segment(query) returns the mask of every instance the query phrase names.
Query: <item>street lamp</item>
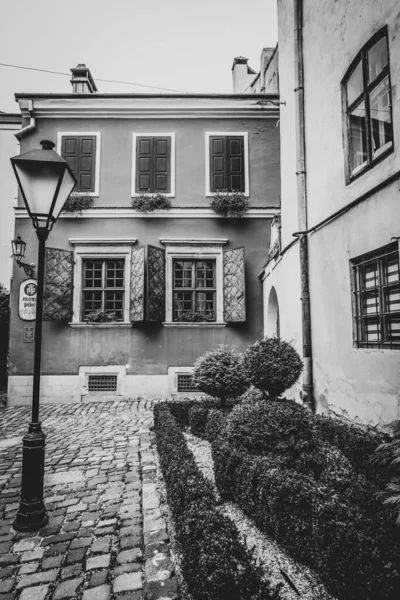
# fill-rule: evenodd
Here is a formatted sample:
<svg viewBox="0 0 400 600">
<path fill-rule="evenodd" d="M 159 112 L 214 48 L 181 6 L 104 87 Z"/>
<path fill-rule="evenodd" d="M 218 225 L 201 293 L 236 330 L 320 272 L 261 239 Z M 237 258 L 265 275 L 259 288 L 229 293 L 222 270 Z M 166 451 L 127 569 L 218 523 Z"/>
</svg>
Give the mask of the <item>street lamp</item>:
<svg viewBox="0 0 400 600">
<path fill-rule="evenodd" d="M 17 263 L 18 267 L 23 268 L 25 273 L 28 277 L 33 277 L 34 273 L 34 263 L 29 264 L 22 262 L 22 257 L 23 259 L 25 255 L 26 243 L 22 239 L 20 235 L 17 235 L 15 239 L 11 242 L 13 254 L 12 255 Z"/>
<path fill-rule="evenodd" d="M 22 478 L 20 504 L 13 526 L 18 531 L 32 531 L 40 529 L 49 521 L 43 498 L 44 462 L 45 454 L 45 435 L 42 431 L 39 419 L 40 380 L 43 302 L 45 247 L 45 242 L 65 203 L 77 182 L 66 161 L 53 150 L 55 144 L 47 139 L 41 142 L 42 148 L 29 151 L 12 158 L 11 162 L 17 179 L 20 191 L 38 238 L 37 297 L 34 355 L 32 408 L 32 417 L 27 434 L 23 438 Z"/>
</svg>

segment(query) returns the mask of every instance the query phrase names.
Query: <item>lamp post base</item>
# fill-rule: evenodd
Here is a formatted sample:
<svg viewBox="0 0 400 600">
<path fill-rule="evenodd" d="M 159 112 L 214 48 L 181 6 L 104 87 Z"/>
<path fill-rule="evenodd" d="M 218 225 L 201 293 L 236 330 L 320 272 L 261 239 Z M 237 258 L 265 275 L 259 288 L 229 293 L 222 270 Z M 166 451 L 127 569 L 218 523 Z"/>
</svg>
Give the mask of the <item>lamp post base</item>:
<svg viewBox="0 0 400 600">
<path fill-rule="evenodd" d="M 21 497 L 19 509 L 15 518 L 13 525 L 14 529 L 18 531 L 34 531 L 39 529 L 45 525 L 48 521 L 48 515 L 43 500 L 44 465 L 45 451 L 45 434 L 42 432 L 40 423 L 30 423 L 28 432 L 23 438 L 22 482 L 21 483 Z"/>
</svg>

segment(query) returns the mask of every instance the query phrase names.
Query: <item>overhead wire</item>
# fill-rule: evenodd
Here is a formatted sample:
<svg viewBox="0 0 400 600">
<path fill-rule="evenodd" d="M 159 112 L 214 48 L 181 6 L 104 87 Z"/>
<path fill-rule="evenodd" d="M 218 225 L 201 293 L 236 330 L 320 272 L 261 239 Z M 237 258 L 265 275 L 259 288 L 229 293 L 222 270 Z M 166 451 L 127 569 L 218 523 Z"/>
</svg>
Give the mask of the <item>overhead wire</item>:
<svg viewBox="0 0 400 600">
<path fill-rule="evenodd" d="M 183 93 L 185 94 L 189 92 L 179 90 L 171 89 L 158 86 L 147 85 L 139 83 L 125 81 L 104 79 L 95 77 L 95 81 L 100 81 L 108 83 L 113 83 L 127 85 L 142 87 L 161 90 L 173 92 L 178 93 Z M 29 67 L 18 65 L 4 63 L 0 63 L 0 66 L 8 67 L 13 68 L 40 72 L 66 76 L 71 76 L 71 74 L 69 73 L 55 71 L 44 69 Z"/>
</svg>

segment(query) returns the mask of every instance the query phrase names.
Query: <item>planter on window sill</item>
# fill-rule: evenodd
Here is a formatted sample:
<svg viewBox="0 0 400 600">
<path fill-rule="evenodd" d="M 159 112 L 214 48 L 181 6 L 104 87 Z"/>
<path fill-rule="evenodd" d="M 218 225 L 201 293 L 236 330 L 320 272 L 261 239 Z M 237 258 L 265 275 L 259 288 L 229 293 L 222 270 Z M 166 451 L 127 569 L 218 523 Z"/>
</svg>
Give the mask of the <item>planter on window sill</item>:
<svg viewBox="0 0 400 600">
<path fill-rule="evenodd" d="M 227 323 L 225 322 L 217 322 L 213 321 L 201 322 L 178 321 L 174 322 L 164 322 L 161 324 L 165 327 L 191 328 L 222 328 L 226 327 Z"/>
<path fill-rule="evenodd" d="M 245 193 L 237 190 L 221 190 L 217 192 L 213 192 L 210 201 L 210 207 L 217 216 L 224 218 L 242 218 L 249 209 L 249 200 Z"/>
<path fill-rule="evenodd" d="M 134 208 L 137 212 L 142 213 L 149 213 L 154 212 L 160 210 L 167 210 L 171 208 L 171 202 L 169 198 L 164 194 L 159 192 L 155 193 L 149 193 L 145 193 L 139 194 L 131 199 L 132 208 Z"/>
<path fill-rule="evenodd" d="M 105 322 L 91 322 L 86 321 L 82 322 L 69 322 L 69 326 L 72 328 L 103 328 L 107 329 L 114 328 L 132 328 L 133 324 L 130 322 L 118 322 L 120 321 L 112 322 L 113 321 Z"/>
</svg>

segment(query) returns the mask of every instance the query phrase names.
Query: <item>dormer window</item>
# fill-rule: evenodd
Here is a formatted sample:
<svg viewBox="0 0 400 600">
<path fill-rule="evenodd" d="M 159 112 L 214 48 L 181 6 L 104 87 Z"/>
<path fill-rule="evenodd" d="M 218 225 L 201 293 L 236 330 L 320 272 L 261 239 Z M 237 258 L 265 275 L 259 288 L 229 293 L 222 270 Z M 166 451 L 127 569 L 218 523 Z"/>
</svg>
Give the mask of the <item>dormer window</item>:
<svg viewBox="0 0 400 600">
<path fill-rule="evenodd" d="M 354 60 L 343 81 L 343 89 L 346 111 L 346 121 L 348 148 L 348 181 L 372 166 L 379 160 L 393 151 L 393 135 L 389 53 L 387 30 L 386 26 L 372 38 L 362 49 Z"/>
</svg>

